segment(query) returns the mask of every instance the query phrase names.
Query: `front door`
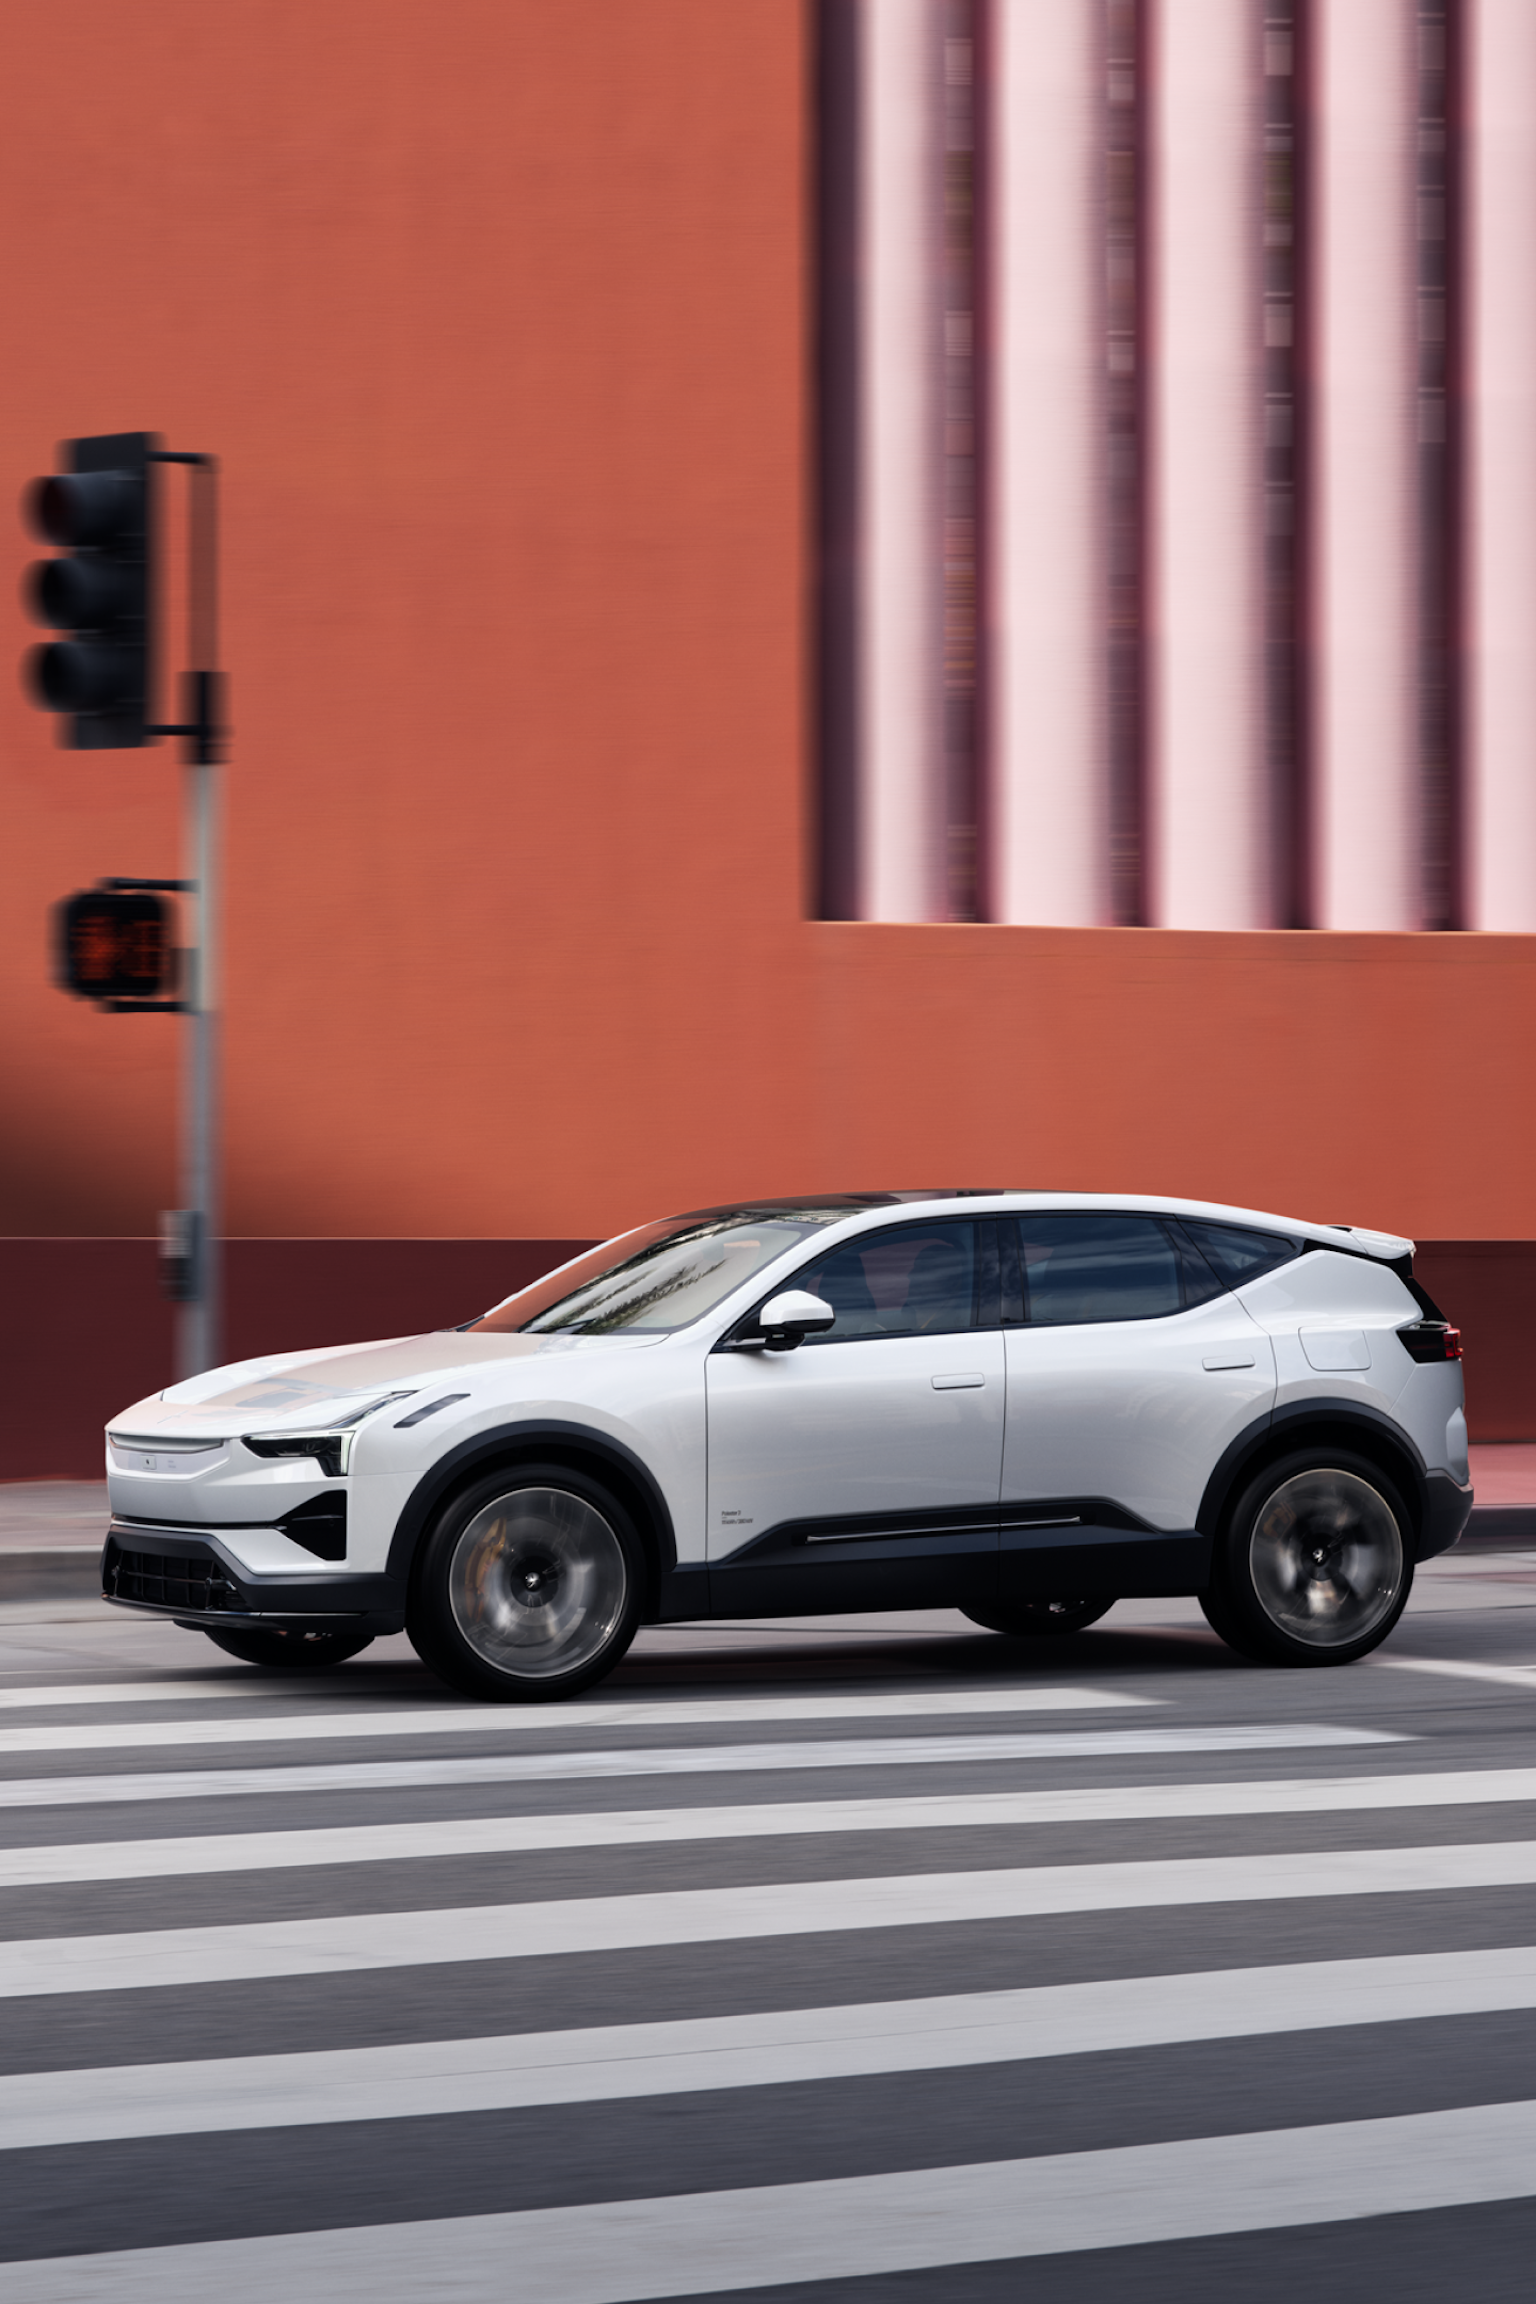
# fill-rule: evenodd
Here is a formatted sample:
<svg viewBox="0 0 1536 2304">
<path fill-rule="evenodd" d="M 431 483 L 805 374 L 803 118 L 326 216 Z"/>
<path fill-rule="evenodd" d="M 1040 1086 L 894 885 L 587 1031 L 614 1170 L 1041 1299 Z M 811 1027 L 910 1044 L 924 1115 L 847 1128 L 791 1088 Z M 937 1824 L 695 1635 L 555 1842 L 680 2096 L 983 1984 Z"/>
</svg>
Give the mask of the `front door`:
<svg viewBox="0 0 1536 2304">
<path fill-rule="evenodd" d="M 1019 1266 L 1005 1258 L 1007 1425 L 1001 1512 L 1001 1585 L 1004 1599 L 1193 1591 L 1208 1578 L 1209 1541 L 1194 1525 L 1204 1487 L 1224 1449 L 1274 1403 L 1276 1378 L 1271 1342 L 1175 1226 L 1146 1215 L 1063 1214 L 1019 1219 Z"/>
<path fill-rule="evenodd" d="M 832 1303 L 838 1317 L 831 1331 L 787 1352 L 717 1348 L 707 1362 L 709 1551 L 713 1613 L 750 1615 L 985 1602 L 995 1597 L 1005 1378 L 1003 1339 L 998 1322 L 996 1224 L 939 1220 L 860 1235 L 796 1274 L 793 1282 Z"/>
</svg>

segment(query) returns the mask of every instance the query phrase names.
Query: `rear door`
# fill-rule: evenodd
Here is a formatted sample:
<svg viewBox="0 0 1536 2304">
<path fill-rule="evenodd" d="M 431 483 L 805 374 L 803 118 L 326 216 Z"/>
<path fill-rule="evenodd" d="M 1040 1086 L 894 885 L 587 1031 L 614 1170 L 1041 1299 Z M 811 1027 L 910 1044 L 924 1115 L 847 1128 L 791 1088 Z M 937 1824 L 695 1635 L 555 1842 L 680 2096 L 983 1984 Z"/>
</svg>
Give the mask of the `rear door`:
<svg viewBox="0 0 1536 2304">
<path fill-rule="evenodd" d="M 995 1597 L 1004 1416 L 1004 1345 L 999 1323 L 997 1224 L 944 1220 L 899 1226 L 858 1236 L 802 1269 L 790 1283 L 824 1297 L 838 1313 L 834 1329 L 788 1352 L 734 1349 L 729 1338 L 708 1359 L 708 1514 L 712 1610 L 724 1615 L 952 1604 Z"/>
<path fill-rule="evenodd" d="M 1177 1225 L 1146 1214 L 1064 1213 L 1019 1218 L 1016 1268 L 1005 1254 L 1002 1298 L 1006 1315 L 1007 1427 L 1000 1514 L 1002 1598 L 1192 1590 L 1206 1579 L 1209 1549 L 1194 1520 L 1207 1479 L 1228 1443 L 1274 1405 L 1275 1367 L 1271 1340 L 1223 1285 Z"/>
</svg>

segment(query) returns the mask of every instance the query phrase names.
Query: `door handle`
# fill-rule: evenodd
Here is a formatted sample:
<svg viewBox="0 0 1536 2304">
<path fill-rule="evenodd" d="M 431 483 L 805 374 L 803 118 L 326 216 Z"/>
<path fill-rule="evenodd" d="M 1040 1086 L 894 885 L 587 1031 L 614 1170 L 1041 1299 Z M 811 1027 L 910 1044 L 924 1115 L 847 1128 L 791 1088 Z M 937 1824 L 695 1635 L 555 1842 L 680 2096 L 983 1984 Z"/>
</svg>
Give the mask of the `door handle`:
<svg viewBox="0 0 1536 2304">
<path fill-rule="evenodd" d="M 986 1377 L 980 1372 L 948 1372 L 935 1374 L 931 1378 L 931 1386 L 937 1390 L 984 1387 Z"/>
<path fill-rule="evenodd" d="M 1224 1352 L 1213 1352 L 1204 1356 L 1202 1364 L 1205 1370 L 1212 1371 L 1251 1368 L 1256 1366 L 1256 1356 L 1251 1350 L 1245 1351 L 1240 1348 L 1232 1348 Z"/>
</svg>

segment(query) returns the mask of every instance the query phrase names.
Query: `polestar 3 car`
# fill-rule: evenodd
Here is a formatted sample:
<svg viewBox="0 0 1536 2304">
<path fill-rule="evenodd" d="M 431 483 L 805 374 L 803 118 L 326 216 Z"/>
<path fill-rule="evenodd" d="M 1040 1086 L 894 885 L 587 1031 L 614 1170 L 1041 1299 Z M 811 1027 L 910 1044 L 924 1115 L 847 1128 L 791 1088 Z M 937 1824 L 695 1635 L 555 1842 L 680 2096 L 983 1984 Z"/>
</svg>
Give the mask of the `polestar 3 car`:
<svg viewBox="0 0 1536 2304">
<path fill-rule="evenodd" d="M 104 1596 L 115 1605 L 174 1620 L 252 1664 L 324 1666 L 402 1628 L 437 1675 L 477 1698 L 536 1701 L 574 1694 L 613 1668 L 643 1623 L 956 1607 L 983 1628 L 1016 1638 L 1077 1632 L 1128 1596 L 1195 1595 L 1216 1632 L 1253 1659 L 1296 1665 L 1346 1664 L 1382 1642 L 1403 1612 L 1416 1564 L 1454 1544 L 1472 1508 L 1459 1336 L 1414 1277 L 1410 1240 L 1196 1201 L 1061 1193 L 933 1191 L 765 1201 L 666 1218 L 609 1240 L 451 1331 L 248 1360 L 175 1385 L 122 1413 L 107 1432 L 110 1526 L 103 1557 Z"/>
</svg>

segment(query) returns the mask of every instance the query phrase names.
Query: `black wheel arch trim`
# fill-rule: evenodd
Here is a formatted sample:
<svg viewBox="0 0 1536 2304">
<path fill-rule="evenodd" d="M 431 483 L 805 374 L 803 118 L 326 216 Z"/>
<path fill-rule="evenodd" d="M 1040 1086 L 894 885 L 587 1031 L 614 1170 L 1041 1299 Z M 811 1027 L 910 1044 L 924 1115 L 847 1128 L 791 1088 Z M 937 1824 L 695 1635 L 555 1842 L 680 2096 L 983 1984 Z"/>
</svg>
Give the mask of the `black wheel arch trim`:
<svg viewBox="0 0 1536 2304">
<path fill-rule="evenodd" d="M 413 1566 L 429 1524 L 453 1493 L 478 1474 L 536 1456 L 542 1446 L 558 1455 L 569 1452 L 591 1460 L 595 1474 L 606 1468 L 620 1490 L 620 1500 L 627 1503 L 626 1488 L 639 1497 L 638 1531 L 650 1565 L 651 1583 L 643 1620 L 653 1620 L 658 1594 L 678 1562 L 671 1512 L 655 1477 L 636 1452 L 602 1432 L 573 1421 L 539 1418 L 498 1427 L 459 1444 L 431 1466 L 409 1496 L 396 1522 L 385 1571 L 403 1598 L 408 1593 Z"/>
<path fill-rule="evenodd" d="M 1440 1532 L 1447 1515 L 1436 1494 L 1448 1476 L 1431 1472 L 1409 1434 L 1389 1416 L 1365 1403 L 1335 1396 L 1321 1396 L 1285 1404 L 1251 1423 L 1224 1450 L 1207 1482 L 1196 1517 L 1196 1527 L 1213 1538 L 1219 1535 L 1227 1513 L 1242 1485 L 1266 1455 L 1275 1456 L 1308 1444 L 1309 1431 L 1318 1427 L 1319 1445 L 1328 1436 L 1354 1442 L 1362 1453 L 1395 1468 L 1413 1524 L 1414 1560 L 1426 1558 L 1455 1541 L 1471 1507 L 1471 1490 L 1454 1490 L 1466 1502 L 1454 1534 L 1440 1541 Z"/>
</svg>

